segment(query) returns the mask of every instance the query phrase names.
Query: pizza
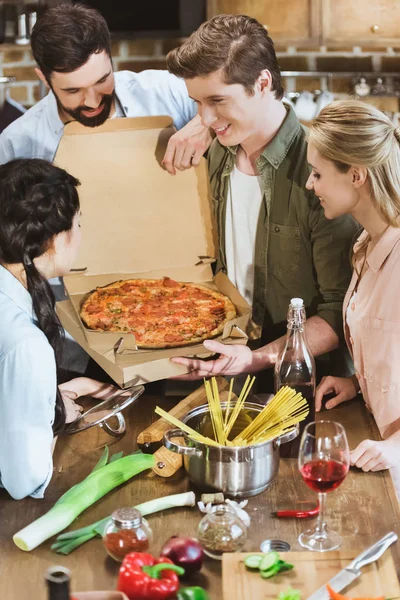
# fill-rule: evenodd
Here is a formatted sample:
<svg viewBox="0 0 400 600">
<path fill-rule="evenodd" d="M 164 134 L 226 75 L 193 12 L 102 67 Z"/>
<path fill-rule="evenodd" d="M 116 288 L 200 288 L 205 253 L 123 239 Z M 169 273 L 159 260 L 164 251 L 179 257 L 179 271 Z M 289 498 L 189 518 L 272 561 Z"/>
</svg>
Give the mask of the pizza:
<svg viewBox="0 0 400 600">
<path fill-rule="evenodd" d="M 138 348 L 158 349 L 183 346 L 199 343 L 206 339 L 212 338 L 222 333 L 225 323 L 236 316 L 235 306 L 225 295 L 201 285 L 178 282 L 168 277 L 161 279 L 135 279 L 118 281 L 91 292 L 81 304 L 80 315 L 83 322 L 89 329 L 98 331 L 134 333 Z"/>
</svg>

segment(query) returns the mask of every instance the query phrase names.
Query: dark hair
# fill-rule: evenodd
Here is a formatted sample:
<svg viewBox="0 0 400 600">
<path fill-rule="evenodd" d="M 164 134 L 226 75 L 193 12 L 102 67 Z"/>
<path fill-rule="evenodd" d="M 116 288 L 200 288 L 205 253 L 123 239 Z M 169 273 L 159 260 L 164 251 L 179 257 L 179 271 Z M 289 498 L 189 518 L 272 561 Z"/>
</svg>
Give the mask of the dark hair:
<svg viewBox="0 0 400 600">
<path fill-rule="evenodd" d="M 272 89 L 277 99 L 282 99 L 283 93 L 280 71 L 272 40 L 268 35 L 266 28 L 255 19 L 244 15 L 217 15 L 200 26 L 181 46 L 170 51 L 167 56 L 167 67 L 170 72 L 180 77 L 187 79 L 205 76 L 222 69 L 225 82 L 229 84 L 242 84 L 249 94 L 253 94 L 255 83 L 263 70 L 268 68 L 272 77 Z"/>
<path fill-rule="evenodd" d="M 111 46 L 110 33 L 106 22 L 102 15 L 96 10 L 83 5 L 63 3 L 57 6 L 45 10 L 36 22 L 31 35 L 31 47 L 34 58 L 45 77 L 49 81 L 52 72 L 68 73 L 74 71 L 84 65 L 92 54 L 105 51 L 111 59 Z"/>
<path fill-rule="evenodd" d="M 78 180 L 65 171 L 44 160 L 38 159 L 18 159 L 0 166 L 0 264 L 23 264 L 26 274 L 27 288 L 32 298 L 33 309 L 37 318 L 39 327 L 44 332 L 55 353 L 56 365 L 60 360 L 64 331 L 55 311 L 55 299 L 49 283 L 37 269 L 33 260 L 42 255 L 51 247 L 54 236 L 72 228 L 74 217 L 79 209 L 79 198 L 76 188 L 79 184 Z M 55 432 L 59 432 L 65 424 L 65 407 L 57 387 L 55 418 L 53 428 Z"/>
</svg>

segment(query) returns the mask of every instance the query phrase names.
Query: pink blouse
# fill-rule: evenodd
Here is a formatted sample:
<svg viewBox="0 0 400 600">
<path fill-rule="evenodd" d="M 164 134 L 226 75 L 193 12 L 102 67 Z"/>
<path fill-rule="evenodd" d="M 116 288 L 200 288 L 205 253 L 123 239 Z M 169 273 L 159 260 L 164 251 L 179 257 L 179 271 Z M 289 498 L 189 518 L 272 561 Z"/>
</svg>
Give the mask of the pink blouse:
<svg viewBox="0 0 400 600">
<path fill-rule="evenodd" d="M 355 270 L 343 304 L 344 329 L 346 341 L 354 361 L 355 371 L 366 404 L 373 414 L 382 438 L 386 439 L 400 429 L 400 228 L 389 227 L 366 259 L 366 268 L 359 284 L 357 294 L 353 297 L 358 276 Z M 400 494 L 400 464 L 390 470 L 394 479 L 398 494 Z M 364 230 L 355 246 L 367 236 Z"/>
</svg>

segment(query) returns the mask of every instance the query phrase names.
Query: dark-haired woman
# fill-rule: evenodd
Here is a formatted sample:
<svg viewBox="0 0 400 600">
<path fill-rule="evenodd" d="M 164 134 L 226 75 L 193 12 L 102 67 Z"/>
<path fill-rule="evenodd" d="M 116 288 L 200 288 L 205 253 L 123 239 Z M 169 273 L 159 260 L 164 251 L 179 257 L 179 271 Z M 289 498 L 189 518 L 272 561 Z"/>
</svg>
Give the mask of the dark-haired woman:
<svg viewBox="0 0 400 600">
<path fill-rule="evenodd" d="M 100 397 L 110 391 L 110 387 L 86 378 L 78 378 L 57 387 L 57 363 L 61 351 L 63 330 L 54 309 L 54 298 L 47 279 L 67 274 L 76 257 L 80 243 L 78 181 L 66 172 L 45 161 L 37 159 L 21 159 L 0 166 L 0 486 L 5 488 L 13 498 L 19 499 L 27 496 L 42 497 L 52 475 L 52 455 L 54 435 L 61 431 L 66 422 L 75 419 L 77 408 L 73 401 L 81 395 L 90 394 Z"/>
</svg>

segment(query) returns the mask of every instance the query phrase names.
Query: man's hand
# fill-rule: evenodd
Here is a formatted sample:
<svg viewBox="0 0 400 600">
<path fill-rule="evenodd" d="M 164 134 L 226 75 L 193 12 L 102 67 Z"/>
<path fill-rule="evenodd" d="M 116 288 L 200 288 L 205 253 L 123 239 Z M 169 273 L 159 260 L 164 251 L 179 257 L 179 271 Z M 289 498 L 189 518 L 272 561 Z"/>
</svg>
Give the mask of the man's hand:
<svg viewBox="0 0 400 600">
<path fill-rule="evenodd" d="M 336 393 L 335 397 L 329 400 L 326 404 L 326 408 L 330 409 L 345 401 L 350 400 L 357 395 L 359 388 L 358 382 L 355 376 L 349 378 L 345 378 L 328 376 L 329 377 L 323 377 L 316 390 L 315 403 L 315 410 L 318 412 L 321 408 L 323 396 L 329 393 Z"/>
<path fill-rule="evenodd" d="M 171 358 L 171 362 L 189 367 L 190 373 L 172 378 L 174 379 L 185 380 L 195 380 L 218 375 L 236 375 L 242 373 L 247 373 L 254 372 L 263 368 L 255 359 L 255 353 L 250 350 L 247 346 L 237 345 L 227 345 L 216 341 L 208 340 L 203 344 L 206 349 L 221 355 L 215 360 L 209 360 L 193 359 L 181 357 Z"/>
<path fill-rule="evenodd" d="M 350 452 L 350 463 L 366 472 L 369 471 L 379 471 L 393 467 L 399 460 L 400 440 L 395 441 L 388 438 L 387 440 L 381 441 L 376 441 L 367 439 L 361 442 L 355 449 Z"/>
<path fill-rule="evenodd" d="M 163 163 L 167 171 L 172 175 L 176 175 L 176 169 L 182 171 L 193 166 L 198 166 L 201 158 L 212 142 L 212 137 L 209 128 L 203 126 L 199 115 L 196 115 L 191 121 L 173 135 L 169 140 Z"/>
</svg>

